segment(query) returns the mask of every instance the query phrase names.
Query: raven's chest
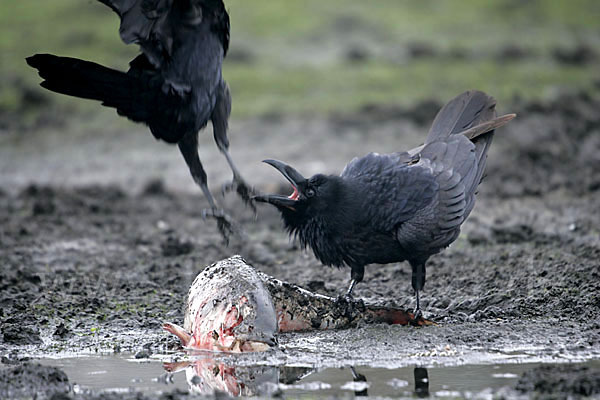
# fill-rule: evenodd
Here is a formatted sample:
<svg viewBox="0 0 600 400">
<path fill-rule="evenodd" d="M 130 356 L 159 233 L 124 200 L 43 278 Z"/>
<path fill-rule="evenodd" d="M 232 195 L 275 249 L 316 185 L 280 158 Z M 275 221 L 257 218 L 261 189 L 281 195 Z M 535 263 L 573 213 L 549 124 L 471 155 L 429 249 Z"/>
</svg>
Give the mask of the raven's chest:
<svg viewBox="0 0 600 400">
<path fill-rule="evenodd" d="M 321 232 L 308 238 L 307 243 L 312 249 L 315 255 L 323 264 L 335 266 L 359 266 L 374 263 L 380 263 L 382 264 L 403 261 L 407 258 L 403 253 L 400 245 L 392 233 L 378 232 L 366 229 L 359 229 L 355 227 L 344 230 L 329 232 Z"/>
<path fill-rule="evenodd" d="M 356 234 L 342 236 L 341 243 L 347 255 L 347 259 L 355 261 L 359 265 L 365 265 L 375 263 L 383 264 L 404 261 L 406 258 L 399 243 L 393 234 L 385 232 L 363 231 Z"/>
</svg>

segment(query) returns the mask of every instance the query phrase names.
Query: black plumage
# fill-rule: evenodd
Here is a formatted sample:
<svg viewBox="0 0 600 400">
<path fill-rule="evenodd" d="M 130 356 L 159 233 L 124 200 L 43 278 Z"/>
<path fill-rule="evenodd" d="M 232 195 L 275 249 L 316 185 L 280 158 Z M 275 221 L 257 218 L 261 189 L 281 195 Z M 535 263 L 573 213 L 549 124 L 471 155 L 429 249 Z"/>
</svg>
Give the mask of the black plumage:
<svg viewBox="0 0 600 400">
<path fill-rule="evenodd" d="M 147 124 L 155 138 L 170 143 L 177 143 L 195 181 L 201 188 L 208 200 L 211 208 L 203 213 L 217 218 L 220 229 L 226 239 L 231 232 L 231 220 L 217 205 L 207 185 L 207 177 L 198 155 L 198 132 L 211 120 L 215 139 L 219 149 L 225 156 L 233 172 L 234 177 L 231 187 L 236 186 L 239 194 L 248 202 L 250 190 L 243 180 L 228 152 L 229 142 L 227 137 L 228 121 L 231 109 L 231 97 L 228 86 L 222 75 L 221 66 L 229 46 L 230 22 L 222 0 L 99 0 L 115 11 L 121 19 L 120 36 L 126 44 L 137 43 L 143 53 L 131 61 L 128 72 L 117 71 L 92 62 L 47 54 L 37 54 L 27 59 L 27 63 L 38 70 L 43 80 L 41 86 L 52 91 L 72 96 L 101 101 L 104 106 L 116 108 L 119 115 Z"/>
<path fill-rule="evenodd" d="M 280 210 L 286 228 L 290 234 L 296 236 L 304 247 L 310 247 L 318 259 L 326 265 L 350 267 L 352 281 L 347 295 L 351 294 L 354 285 L 363 279 L 365 265 L 373 263 L 383 264 L 408 260 L 412 268 L 412 284 L 417 296 L 417 314 L 420 315 L 419 294 L 425 284 L 425 265 L 430 256 L 439 252 L 458 237 L 461 225 L 468 216 L 474 205 L 476 190 L 484 173 L 488 149 L 492 141 L 494 129 L 511 120 L 514 114 L 496 118 L 494 99 L 480 91 L 468 91 L 458 96 L 443 107 L 436 117 L 424 145 L 409 151 L 386 154 L 371 153 L 361 158 L 356 158 L 347 165 L 339 176 L 318 174 L 307 179 L 290 166 L 275 160 L 264 160 L 280 171 L 295 188 L 292 196 L 268 195 L 257 196 L 256 200 L 271 203 Z"/>
</svg>

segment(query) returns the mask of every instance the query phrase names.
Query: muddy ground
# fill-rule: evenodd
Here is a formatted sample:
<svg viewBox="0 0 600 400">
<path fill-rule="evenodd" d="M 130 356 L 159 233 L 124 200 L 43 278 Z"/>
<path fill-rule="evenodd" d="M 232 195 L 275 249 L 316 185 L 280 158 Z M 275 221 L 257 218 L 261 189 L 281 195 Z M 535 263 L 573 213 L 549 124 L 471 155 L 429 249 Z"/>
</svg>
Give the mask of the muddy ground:
<svg viewBox="0 0 600 400">
<path fill-rule="evenodd" d="M 144 356 L 177 352 L 177 342 L 159 329 L 163 320 L 182 323 L 184 299 L 191 281 L 206 264 L 239 253 L 261 271 L 328 295 L 337 295 L 348 284 L 349 271 L 326 268 L 285 236 L 277 212 L 261 204 L 257 217 L 232 194 L 220 200 L 242 226 L 244 232 L 225 247 L 212 220 L 202 221 L 201 210 L 208 204 L 193 185 L 175 148 L 154 142 L 145 128 L 131 124 L 103 131 L 99 126 L 86 133 L 64 134 L 59 128 L 38 127 L 0 137 L 0 355 L 0 393 L 20 395 L 10 374 L 25 373 L 27 359 L 48 355 L 88 352 L 125 352 Z M 496 134 L 476 206 L 459 239 L 448 249 L 430 259 L 423 301 L 425 316 L 440 323 L 434 328 L 363 326 L 348 331 L 282 335 L 280 350 L 258 358 L 263 363 L 277 365 L 291 362 L 321 366 L 367 365 L 392 366 L 424 363 L 445 364 L 488 362 L 492 353 L 499 358 L 520 355 L 537 360 L 571 361 L 600 358 L 600 100 L 585 93 L 564 93 L 547 102 L 499 104 L 499 112 L 517 112 L 520 116 Z M 318 118 L 265 118 L 234 121 L 231 128 L 233 155 L 248 180 L 261 190 L 290 190 L 274 169 L 258 162 L 268 157 L 286 160 L 307 176 L 318 171 L 337 172 L 353 157 L 371 150 L 381 152 L 405 149 L 419 145 L 437 108 L 427 104 L 408 109 L 370 107 L 359 113 Z M 414 305 L 408 264 L 367 267 L 365 280 L 354 293 L 364 299 L 392 302 L 408 308 Z M 207 131 L 201 135 L 201 151 L 215 192 L 230 176 Z M 514 390 L 542 392 L 552 370 L 528 373 Z M 39 379 L 48 379 L 47 391 L 64 388 L 61 372 L 43 370 Z M 565 367 L 555 370 L 576 380 L 599 372 Z M 556 391 L 576 393 L 567 383 Z M 597 380 L 588 394 L 600 392 Z"/>
</svg>

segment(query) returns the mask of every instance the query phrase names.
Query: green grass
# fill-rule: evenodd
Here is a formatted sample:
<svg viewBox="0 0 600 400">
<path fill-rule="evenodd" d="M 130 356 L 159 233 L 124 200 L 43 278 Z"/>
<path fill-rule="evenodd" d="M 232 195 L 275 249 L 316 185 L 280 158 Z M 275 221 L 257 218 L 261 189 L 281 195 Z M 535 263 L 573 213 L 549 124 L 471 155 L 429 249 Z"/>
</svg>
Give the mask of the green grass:
<svg viewBox="0 0 600 400">
<path fill-rule="evenodd" d="M 597 72 L 592 66 L 584 68 L 573 67 L 541 66 L 536 62 L 512 64 L 498 64 L 489 60 L 468 63 L 469 74 L 464 73 L 465 62 L 445 62 L 443 71 L 434 63 L 422 61 L 400 66 L 373 62 L 341 68 L 335 65 L 317 68 L 303 67 L 286 68 L 282 71 L 268 66 L 258 71 L 248 69 L 241 66 L 228 66 L 226 74 L 232 85 L 235 112 L 240 115 L 249 115 L 274 113 L 305 113 L 355 110 L 367 104 L 397 104 L 406 105 L 432 97 L 447 101 L 463 90 L 475 88 L 489 92 L 502 102 L 509 102 L 516 95 L 532 98 L 546 98 L 557 87 L 586 87 Z"/>
<path fill-rule="evenodd" d="M 420 40 L 438 43 L 445 46 L 468 44 L 477 47 L 513 41 L 537 48 L 560 42 L 568 44 L 580 34 L 594 33 L 598 35 L 600 4 L 593 0 L 558 0 L 552 1 L 536 0 L 528 1 L 496 0 L 483 2 L 479 0 L 444 1 L 434 0 L 381 0 L 374 2 L 339 0 L 320 1 L 316 0 L 307 0 L 300 2 L 283 2 L 231 0 L 227 2 L 232 18 L 232 35 L 253 36 L 262 39 L 282 38 L 286 40 L 310 37 L 315 32 L 321 34 L 330 30 L 331 26 L 343 19 L 353 19 L 359 27 L 368 26 L 380 30 L 390 43 Z"/>
<path fill-rule="evenodd" d="M 600 76 L 598 65 L 568 66 L 558 64 L 550 57 L 553 49 L 583 43 L 600 50 L 600 2 L 593 0 L 520 1 L 506 0 L 483 1 L 475 0 L 448 1 L 430 0 L 379 0 L 375 2 L 340 0 L 271 1 L 267 0 L 227 0 L 232 22 L 231 58 L 225 62 L 224 73 L 234 94 L 234 118 L 269 113 L 303 114 L 335 111 L 348 112 L 370 103 L 394 103 L 407 104 L 431 96 L 444 101 L 466 88 L 478 88 L 491 92 L 500 102 L 509 101 L 515 94 L 525 98 L 545 97 L 558 87 L 585 87 Z M 21 107 L 23 87 L 35 87 L 40 78 L 22 60 L 35 52 L 47 52 L 93 60 L 117 68 L 126 69 L 127 63 L 137 52 L 136 46 L 123 46 L 118 35 L 118 19 L 111 10 L 96 1 L 68 0 L 21 0 L 0 2 L 0 105 L 0 110 L 17 110 Z M 426 59 L 410 59 L 405 56 L 407 44 L 424 42 L 443 54 L 458 48 L 470 55 L 465 59 L 453 59 L 443 56 Z M 495 57 L 502 47 L 516 44 L 536 55 L 523 61 L 499 63 Z M 371 56 L 365 63 L 349 63 L 344 56 L 353 47 L 365 48 Z M 52 101 L 85 110 L 95 106 L 47 94 Z M 235 61 L 235 54 L 243 52 L 251 55 L 250 63 Z"/>
</svg>

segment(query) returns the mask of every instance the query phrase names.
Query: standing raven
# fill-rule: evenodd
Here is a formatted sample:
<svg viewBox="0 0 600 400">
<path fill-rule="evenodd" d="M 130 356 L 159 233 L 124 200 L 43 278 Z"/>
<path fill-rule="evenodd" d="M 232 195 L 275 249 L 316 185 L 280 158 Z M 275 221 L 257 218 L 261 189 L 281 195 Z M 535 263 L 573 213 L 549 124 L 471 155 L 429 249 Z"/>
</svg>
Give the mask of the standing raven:
<svg viewBox="0 0 600 400">
<path fill-rule="evenodd" d="M 474 205 L 476 190 L 483 176 L 488 151 L 495 129 L 511 120 L 515 115 L 511 114 L 496 118 L 494 99 L 481 91 L 467 91 L 452 100 L 441 109 L 434 121 L 424 145 L 409 151 L 381 155 L 374 153 L 352 160 L 339 176 L 317 174 L 307 180 L 292 167 L 276 160 L 263 161 L 278 169 L 292 185 L 294 191 L 289 197 L 278 195 L 262 195 L 254 197 L 257 201 L 272 203 L 280 210 L 287 232 L 297 237 L 303 247 L 310 246 L 316 257 L 324 264 L 339 267 L 347 264 L 351 269 L 351 282 L 345 297 L 350 298 L 354 286 L 363 279 L 365 265 L 373 263 L 383 264 L 408 260 L 412 268 L 412 286 L 416 294 L 415 319 L 421 316 L 419 294 L 425 284 L 425 264 L 429 257 L 447 247 L 458 237 L 461 225 L 468 216 Z"/>
<path fill-rule="evenodd" d="M 231 219 L 216 203 L 207 185 L 207 177 L 198 155 L 198 132 L 211 120 L 215 140 L 219 149 L 225 156 L 233 172 L 233 181 L 227 188 L 235 188 L 248 204 L 251 191 L 242 178 L 228 152 L 229 142 L 227 136 L 228 120 L 231 109 L 231 98 L 228 86 L 222 76 L 222 63 L 228 49 L 230 36 L 230 21 L 222 0 L 99 0 L 117 13 L 121 19 L 120 35 L 125 44 L 138 43 L 142 53 L 130 62 L 130 70 L 126 73 L 83 60 L 46 54 L 37 54 L 26 59 L 27 63 L 38 70 L 43 80 L 41 86 L 52 91 L 72 96 L 101 101 L 104 106 L 116 108 L 118 114 L 136 122 L 147 124 L 155 138 L 178 145 L 194 180 L 201 188 L 210 205 L 210 210 L 203 210 L 203 217 L 209 215 L 217 219 L 219 228 L 226 241 L 232 231 Z"/>
</svg>

